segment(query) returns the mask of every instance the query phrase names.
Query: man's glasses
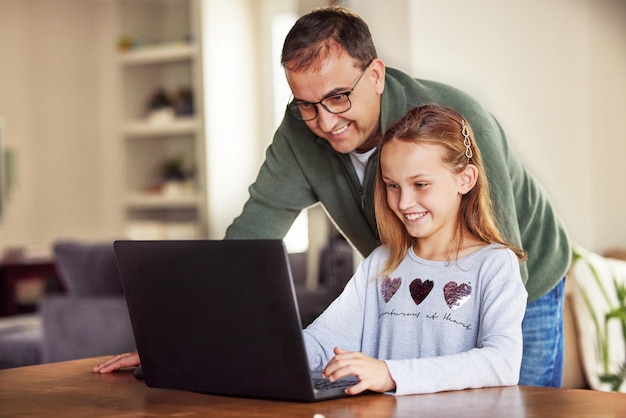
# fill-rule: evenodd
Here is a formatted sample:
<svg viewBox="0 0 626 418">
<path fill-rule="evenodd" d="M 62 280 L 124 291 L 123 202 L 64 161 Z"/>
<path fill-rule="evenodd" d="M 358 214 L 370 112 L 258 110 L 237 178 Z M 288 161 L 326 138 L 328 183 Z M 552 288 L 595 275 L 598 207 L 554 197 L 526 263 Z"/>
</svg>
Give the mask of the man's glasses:
<svg viewBox="0 0 626 418">
<path fill-rule="evenodd" d="M 322 106 L 327 112 L 334 114 L 339 114 L 347 111 L 351 109 L 351 101 L 349 96 L 354 90 L 361 79 L 371 64 L 372 60 L 367 65 L 365 69 L 358 78 L 352 87 L 352 88 L 345 92 L 332 94 L 323 98 L 319 101 L 314 103 L 303 101 L 292 101 L 287 107 L 298 120 L 307 121 L 315 119 L 318 115 L 318 104 Z"/>
</svg>

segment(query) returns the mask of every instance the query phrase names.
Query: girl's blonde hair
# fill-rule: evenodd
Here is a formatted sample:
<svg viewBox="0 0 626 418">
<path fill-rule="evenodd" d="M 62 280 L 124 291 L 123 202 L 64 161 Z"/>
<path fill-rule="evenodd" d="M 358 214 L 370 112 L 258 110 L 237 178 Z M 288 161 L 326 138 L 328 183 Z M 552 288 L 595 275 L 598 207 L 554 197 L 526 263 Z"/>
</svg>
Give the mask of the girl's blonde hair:
<svg viewBox="0 0 626 418">
<path fill-rule="evenodd" d="M 385 133 L 380 146 L 381 157 L 384 146 L 391 141 L 400 141 L 408 143 L 438 145 L 442 150 L 442 163 L 449 167 L 454 173 L 460 173 L 470 164 L 475 165 L 478 171 L 478 178 L 476 184 L 469 192 L 462 196 L 455 236 L 450 244 L 457 243 L 457 253 L 462 248 L 464 227 L 480 240 L 488 244 L 497 243 L 511 249 L 522 262 L 527 259 L 526 252 L 505 241 L 498 227 L 491 199 L 485 170 L 480 151 L 477 146 L 469 123 L 458 113 L 451 108 L 430 104 L 414 108 L 408 111 L 406 115 L 391 125 Z M 375 193 L 375 208 L 377 224 L 382 244 L 388 247 L 390 255 L 382 274 L 389 274 L 398 266 L 416 240 L 407 231 L 404 225 L 387 205 L 387 190 L 382 179 L 381 164 L 379 160 Z"/>
</svg>

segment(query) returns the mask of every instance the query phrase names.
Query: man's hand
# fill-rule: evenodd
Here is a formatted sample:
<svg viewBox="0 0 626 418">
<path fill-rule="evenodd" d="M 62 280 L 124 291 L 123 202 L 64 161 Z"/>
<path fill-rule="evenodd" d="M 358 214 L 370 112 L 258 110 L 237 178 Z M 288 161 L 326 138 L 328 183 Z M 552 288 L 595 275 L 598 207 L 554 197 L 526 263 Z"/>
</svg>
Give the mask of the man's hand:
<svg viewBox="0 0 626 418">
<path fill-rule="evenodd" d="M 378 392 L 385 392 L 395 389 L 396 385 L 391 376 L 385 362 L 366 355 L 360 352 L 348 352 L 337 347 L 334 349 L 335 355 L 329 362 L 324 370 L 323 375 L 333 381 L 352 375 L 356 376 L 359 381 L 357 384 L 346 389 L 347 393 L 353 395 L 358 394 L 366 390 Z"/>
<path fill-rule="evenodd" d="M 110 373 L 116 370 L 127 367 L 134 367 L 140 365 L 140 359 L 137 351 L 130 353 L 119 354 L 103 363 L 98 365 L 94 367 L 92 371 L 95 373 Z"/>
</svg>

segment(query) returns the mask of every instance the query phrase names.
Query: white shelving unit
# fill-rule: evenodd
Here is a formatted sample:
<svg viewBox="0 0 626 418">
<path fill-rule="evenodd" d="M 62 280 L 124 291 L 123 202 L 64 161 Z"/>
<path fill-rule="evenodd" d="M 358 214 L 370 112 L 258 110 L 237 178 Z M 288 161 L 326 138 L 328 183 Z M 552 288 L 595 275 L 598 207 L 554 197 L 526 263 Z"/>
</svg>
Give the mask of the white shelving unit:
<svg viewBox="0 0 626 418">
<path fill-rule="evenodd" d="M 118 37 L 119 45 L 117 65 L 120 71 L 121 93 L 121 138 L 123 142 L 125 191 L 123 201 L 126 237 L 132 239 L 193 239 L 207 237 L 206 207 L 204 122 L 202 107 L 202 67 L 200 21 L 201 0 L 117 0 Z M 184 178 L 168 179 L 164 168 L 178 165 Z M 172 106 L 156 108 L 151 105 L 159 93 L 163 93 Z"/>
<path fill-rule="evenodd" d="M 140 65 L 166 63 L 177 61 L 184 61 L 192 59 L 198 54 L 198 49 L 196 45 L 191 45 L 180 42 L 169 45 L 166 44 L 154 47 L 145 47 L 142 49 L 122 55 L 120 58 L 121 63 L 125 65 Z"/>
</svg>

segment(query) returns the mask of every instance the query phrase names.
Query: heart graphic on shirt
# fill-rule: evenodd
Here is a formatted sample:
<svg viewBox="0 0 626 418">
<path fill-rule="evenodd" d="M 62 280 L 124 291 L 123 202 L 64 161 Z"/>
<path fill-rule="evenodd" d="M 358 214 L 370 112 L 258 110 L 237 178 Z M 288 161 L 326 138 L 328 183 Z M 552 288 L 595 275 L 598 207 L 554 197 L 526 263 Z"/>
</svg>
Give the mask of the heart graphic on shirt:
<svg viewBox="0 0 626 418">
<path fill-rule="evenodd" d="M 449 281 L 444 287 L 444 297 L 447 304 L 451 309 L 456 309 L 463 305 L 470 298 L 472 289 L 470 285 L 466 283 L 458 284 L 453 281 Z"/>
<path fill-rule="evenodd" d="M 418 278 L 411 282 L 410 287 L 410 293 L 416 305 L 419 305 L 428 295 L 431 291 L 434 285 L 434 281 L 428 280 L 423 281 Z"/>
<path fill-rule="evenodd" d="M 401 278 L 392 278 L 388 277 L 383 280 L 381 288 L 381 293 L 386 304 L 392 298 L 399 288 L 401 284 Z"/>
</svg>

